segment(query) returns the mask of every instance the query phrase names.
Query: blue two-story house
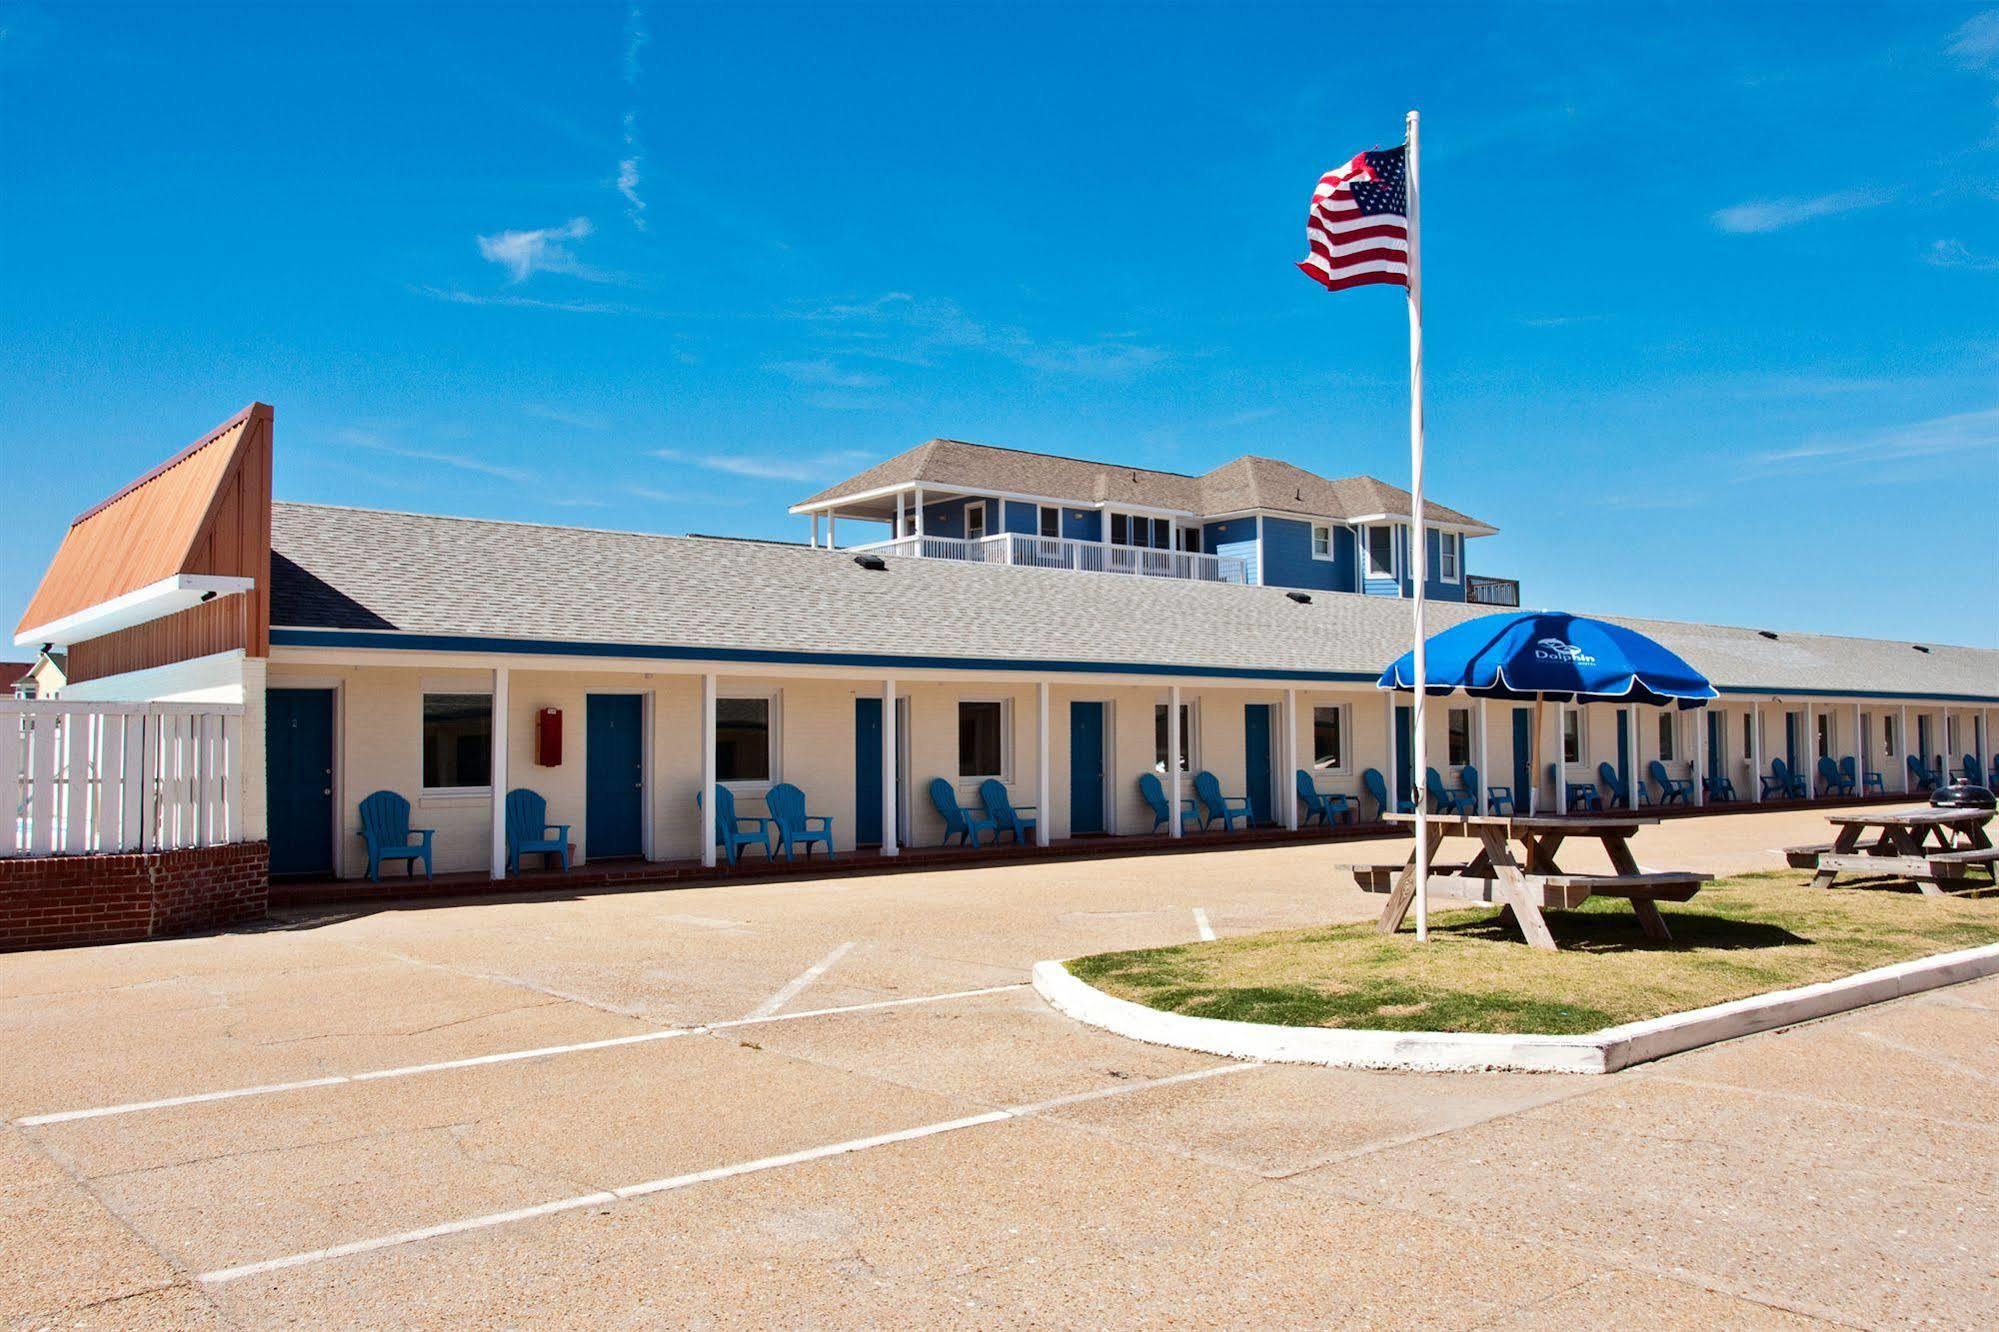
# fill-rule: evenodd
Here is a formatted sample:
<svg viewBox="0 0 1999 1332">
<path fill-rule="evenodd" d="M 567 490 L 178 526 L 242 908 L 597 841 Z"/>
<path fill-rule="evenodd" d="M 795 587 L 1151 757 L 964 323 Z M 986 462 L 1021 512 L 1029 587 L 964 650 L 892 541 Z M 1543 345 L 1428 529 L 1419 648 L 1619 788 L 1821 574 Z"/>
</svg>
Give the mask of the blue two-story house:
<svg viewBox="0 0 1999 1332">
<path fill-rule="evenodd" d="M 1256 584 L 1388 596 L 1411 596 L 1411 495 L 1371 476 L 1327 478 L 1278 460 L 1246 455 L 1202 475 L 1187 475 L 935 438 L 804 500 L 789 511 L 811 518 L 813 545 L 837 546 L 842 522 L 886 525 L 889 536 L 854 544 L 888 554 Z M 1518 582 L 1468 573 L 1465 543 L 1498 529 L 1433 501 L 1425 510 L 1429 597 L 1510 607 L 1519 604 Z"/>
</svg>

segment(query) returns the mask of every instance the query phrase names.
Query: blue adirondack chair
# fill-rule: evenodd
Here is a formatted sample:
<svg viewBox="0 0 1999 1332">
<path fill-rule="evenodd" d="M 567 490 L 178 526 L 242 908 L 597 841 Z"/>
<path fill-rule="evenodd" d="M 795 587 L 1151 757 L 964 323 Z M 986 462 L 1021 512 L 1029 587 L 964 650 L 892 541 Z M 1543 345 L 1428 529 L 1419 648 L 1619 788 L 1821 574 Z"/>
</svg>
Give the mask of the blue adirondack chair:
<svg viewBox="0 0 1999 1332">
<path fill-rule="evenodd" d="M 1319 791 L 1308 772 L 1302 769 L 1296 771 L 1296 797 L 1305 810 L 1302 826 L 1308 826 L 1315 816 L 1325 827 L 1330 828 L 1340 822 L 1354 822 L 1355 812 L 1345 793 L 1324 793 Z"/>
<path fill-rule="evenodd" d="M 1512 814 L 1516 803 L 1510 786 L 1494 784 L 1483 787 L 1486 808 L 1493 814 Z M 1472 800 L 1472 810 L 1478 810 L 1482 783 L 1481 775 L 1475 766 L 1467 764 L 1461 768 L 1461 779 Z"/>
<path fill-rule="evenodd" d="M 1816 761 L 1821 792 L 1827 796 L 1850 796 L 1853 791 L 1853 781 L 1842 769 L 1841 765 L 1829 756 L 1822 756 Z"/>
<path fill-rule="evenodd" d="M 1730 778 L 1723 775 L 1714 777 L 1702 776 L 1701 782 L 1708 803 L 1733 803 L 1739 799 Z"/>
<path fill-rule="evenodd" d="M 1965 780 L 1975 785 L 1988 785 L 1987 781 L 1978 757 L 1972 754 L 1966 754 L 1963 759 L 1963 772 Z"/>
<path fill-rule="evenodd" d="M 541 854 L 545 858 L 558 855 L 563 871 L 570 869 L 569 848 L 570 825 L 553 825 L 548 822 L 546 802 L 540 794 L 528 788 L 518 788 L 509 792 L 505 802 L 507 861 L 507 871 L 511 874 L 519 874 L 521 857 L 527 854 Z"/>
<path fill-rule="evenodd" d="M 1630 802 L 1622 779 L 1614 767 L 1607 762 L 1600 762 L 1597 769 L 1599 784 L 1604 788 L 1606 808 L 1627 808 Z"/>
<path fill-rule="evenodd" d="M 942 778 L 933 778 L 929 784 L 929 793 L 933 803 L 944 822 L 945 831 L 939 846 L 948 845 L 952 836 L 958 836 L 961 845 L 980 846 L 979 833 L 990 832 L 997 841 L 997 827 L 993 820 L 984 814 L 966 810 L 959 805 L 953 784 Z"/>
<path fill-rule="evenodd" d="M 1878 771 L 1867 770 L 1859 786 L 1863 794 L 1869 791 L 1879 792 L 1885 795 L 1885 787 L 1882 774 Z M 1842 776 L 1849 789 L 1853 788 L 1857 768 L 1856 761 L 1851 755 L 1840 760 L 1840 765 Z"/>
<path fill-rule="evenodd" d="M 1012 804 L 1006 786 L 997 779 L 990 778 L 981 783 L 980 792 L 988 816 L 995 826 L 995 843 L 999 832 L 1011 831 L 1016 844 L 1024 844 L 1037 827 L 1037 817 L 1021 817 L 1022 809 L 1039 815 L 1035 806 L 1016 807 Z"/>
<path fill-rule="evenodd" d="M 1434 812 L 1449 814 L 1467 814 L 1476 812 L 1470 794 L 1461 788 L 1454 790 L 1450 788 L 1438 770 L 1432 767 L 1426 769 Z"/>
<path fill-rule="evenodd" d="M 1648 770 L 1661 793 L 1661 805 L 1668 805 L 1676 802 L 1688 805 L 1692 804 L 1693 782 L 1689 779 L 1674 779 L 1659 759 L 1649 761 Z"/>
<path fill-rule="evenodd" d="M 1907 756 L 1908 769 L 1915 781 L 1918 791 L 1923 792 L 1931 791 L 1941 784 L 1936 777 L 1918 756 L 1912 754 Z"/>
<path fill-rule="evenodd" d="M 1376 801 L 1378 820 L 1391 812 L 1406 814 L 1415 812 L 1414 801 L 1398 799 L 1391 804 L 1385 778 L 1379 770 L 1368 768 L 1363 771 L 1362 778 L 1364 788 L 1369 796 Z"/>
<path fill-rule="evenodd" d="M 1154 833 L 1171 823 L 1171 807 L 1161 778 L 1157 773 L 1147 772 L 1140 775 L 1138 779 L 1139 788 L 1154 817 L 1152 829 Z M 1182 797 L 1180 804 L 1183 830 L 1190 823 L 1198 819 L 1195 801 L 1190 797 Z"/>
<path fill-rule="evenodd" d="M 1761 795 L 1766 798 L 1774 794 L 1780 797 L 1803 799 L 1808 798 L 1808 792 L 1803 781 L 1793 773 L 1783 758 L 1771 758 L 1770 773 L 1762 777 Z"/>
<path fill-rule="evenodd" d="M 1568 812 L 1574 812 L 1579 809 L 1601 812 L 1605 807 L 1602 798 L 1593 784 L 1572 782 L 1568 786 Z M 1549 764 L 1546 769 L 1552 788 L 1559 790 L 1562 784 L 1561 772 L 1557 765 Z"/>
<path fill-rule="evenodd" d="M 816 816 L 807 814 L 805 795 L 798 786 L 788 783 L 779 783 L 769 790 L 766 800 L 779 846 L 788 861 L 794 860 L 794 849 L 802 846 L 809 861 L 813 844 L 823 845 L 828 859 L 834 858 L 833 819 L 829 816 Z"/>
<path fill-rule="evenodd" d="M 379 790 L 366 797 L 359 806 L 361 832 L 367 847 L 370 879 L 379 883 L 381 862 L 399 860 L 406 862 L 406 873 L 413 876 L 415 862 L 422 861 L 427 878 L 432 878 L 432 842 L 434 830 L 411 829 L 409 825 L 411 806 L 407 799 L 393 791 Z M 413 845 L 412 836 L 421 839 Z"/>
<path fill-rule="evenodd" d="M 772 820 L 764 817 L 736 815 L 733 792 L 726 785 L 716 785 L 715 830 L 716 846 L 724 852 L 728 865 L 738 864 L 739 851 L 744 848 L 758 847 L 764 850 L 767 860 L 772 858 Z M 697 810 L 702 807 L 702 794 L 697 790 L 696 796 Z"/>
<path fill-rule="evenodd" d="M 1222 793 L 1218 779 L 1211 771 L 1203 770 L 1195 774 L 1193 784 L 1197 800 L 1202 808 L 1201 826 L 1206 829 L 1219 819 L 1226 831 L 1233 831 L 1235 819 L 1241 818 L 1246 828 L 1251 825 L 1252 815 L 1248 798 L 1226 796 Z"/>
</svg>

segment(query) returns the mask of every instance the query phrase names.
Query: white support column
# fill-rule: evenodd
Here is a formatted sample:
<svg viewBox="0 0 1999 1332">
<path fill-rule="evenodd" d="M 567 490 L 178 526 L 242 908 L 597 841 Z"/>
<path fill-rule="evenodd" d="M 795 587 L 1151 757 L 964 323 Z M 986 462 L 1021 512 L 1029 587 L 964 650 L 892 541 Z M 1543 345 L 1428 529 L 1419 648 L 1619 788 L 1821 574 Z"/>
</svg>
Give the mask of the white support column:
<svg viewBox="0 0 1999 1332">
<path fill-rule="evenodd" d="M 1750 705 L 1751 769 L 1748 779 L 1749 790 L 1746 794 L 1756 804 L 1762 803 L 1763 782 L 1762 745 L 1763 734 L 1761 705 L 1753 701 Z"/>
<path fill-rule="evenodd" d="M 1806 798 L 1810 799 L 1819 778 L 1817 770 L 1816 739 L 1813 710 L 1808 700 L 1802 700 L 1801 705 L 1801 740 L 1800 765 L 1805 771 L 1793 776 L 1803 776 L 1806 790 Z"/>
<path fill-rule="evenodd" d="M 700 824 L 701 828 L 701 862 L 704 867 L 713 868 L 717 862 L 716 823 L 716 676 L 711 672 L 702 675 L 700 728 L 701 786 Z"/>
<path fill-rule="evenodd" d="M 1281 709 L 1284 741 L 1280 749 L 1282 755 L 1283 773 L 1275 794 L 1284 810 L 1282 825 L 1289 830 L 1296 831 L 1299 826 L 1299 805 L 1295 774 L 1299 771 L 1297 690 L 1286 688 Z"/>
<path fill-rule="evenodd" d="M 1050 685 L 1044 680 L 1036 684 L 1037 728 L 1037 759 L 1036 836 L 1037 846 L 1048 847 L 1052 842 L 1052 797 L 1050 743 Z"/>
<path fill-rule="evenodd" d="M 1557 813 L 1566 814 L 1569 808 L 1569 785 L 1567 777 L 1566 742 L 1566 718 L 1567 704 L 1558 702 L 1556 706 L 1556 720 L 1554 754 L 1557 778 L 1555 788 L 1558 804 Z M 1581 732 L 1581 723 L 1579 714 L 1579 736 Z"/>
<path fill-rule="evenodd" d="M 507 785 L 509 669 L 503 666 L 494 669 L 492 678 L 490 760 L 491 802 L 491 878 L 504 879 L 506 872 L 506 843 L 505 810 Z"/>
<path fill-rule="evenodd" d="M 882 832 L 881 855 L 888 857 L 899 854 L 898 804 L 897 793 L 899 789 L 896 686 L 894 679 L 885 679 L 882 688 L 882 705 L 883 711 L 881 768 L 882 774 L 880 819 Z"/>
<path fill-rule="evenodd" d="M 915 512 L 914 517 L 914 535 L 920 539 L 925 533 L 924 526 L 924 490 L 919 486 L 914 492 L 913 500 Z"/>
<path fill-rule="evenodd" d="M 1865 778 L 1868 758 L 1864 737 L 1863 710 L 1861 704 L 1855 703 L 1853 711 L 1853 725 L 1851 744 L 1855 761 L 1854 796 L 1864 796 L 1866 792 Z"/>
<path fill-rule="evenodd" d="M 1902 705 L 1897 712 L 1896 745 L 1895 766 L 1899 774 L 1898 790 L 1905 794 L 1910 791 L 1912 780 L 1907 760 L 1909 748 L 1907 707 Z"/>
<path fill-rule="evenodd" d="M 821 528 L 820 515 L 815 511 L 811 516 L 811 547 L 817 549 L 821 543 Z"/>
<path fill-rule="evenodd" d="M 1489 737 L 1488 700 L 1481 698 L 1476 701 L 1477 751 L 1480 777 L 1479 806 L 1478 812 L 1483 815 L 1491 812 L 1488 792 L 1492 773 L 1489 755 Z"/>
<path fill-rule="evenodd" d="M 1179 758 L 1183 743 L 1180 713 L 1181 707 L 1181 691 L 1178 683 L 1169 687 L 1166 764 L 1168 772 L 1168 795 L 1170 811 L 1170 836 L 1180 838 L 1183 834 L 1182 801 L 1183 784 Z"/>
<path fill-rule="evenodd" d="M 837 513 L 829 511 L 827 515 L 827 538 L 826 545 L 829 550 L 837 548 Z"/>
<path fill-rule="evenodd" d="M 1391 691 L 1383 694 L 1386 722 L 1386 757 L 1387 779 L 1386 787 L 1391 809 L 1400 803 L 1399 772 L 1399 748 L 1397 744 L 1395 694 Z M 1385 816 L 1389 811 L 1385 808 L 1381 813 Z"/>
<path fill-rule="evenodd" d="M 1709 721 L 1707 710 L 1694 714 L 1695 739 L 1692 778 L 1692 798 L 1695 807 L 1704 807 L 1710 762 L 1708 752 Z M 1724 720 L 1722 729 L 1724 733 L 1724 754 L 1726 725 Z"/>
<path fill-rule="evenodd" d="M 1643 760 L 1637 709 L 1632 704 L 1625 707 L 1627 731 L 1630 737 L 1628 770 L 1625 774 L 1627 808 L 1634 811 L 1639 808 L 1638 789 L 1640 780 L 1639 775 Z"/>
</svg>

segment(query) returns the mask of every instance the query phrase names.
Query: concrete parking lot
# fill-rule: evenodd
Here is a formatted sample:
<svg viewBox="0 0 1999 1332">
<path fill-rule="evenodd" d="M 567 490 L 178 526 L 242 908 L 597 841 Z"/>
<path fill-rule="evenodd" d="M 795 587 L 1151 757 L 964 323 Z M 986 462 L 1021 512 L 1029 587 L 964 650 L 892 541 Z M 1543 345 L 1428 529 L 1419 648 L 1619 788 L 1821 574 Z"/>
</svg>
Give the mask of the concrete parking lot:
<svg viewBox="0 0 1999 1332">
<path fill-rule="evenodd" d="M 1999 1304 L 1999 982 L 1980 982 L 1594 1079 L 1520 1075 L 1413 1075 L 1245 1065 L 1128 1042 L 1069 1023 L 1024 985 L 1035 960 L 1371 915 L 1378 905 L 1331 865 L 1407 853 L 1403 844 L 1306 846 L 547 899 L 313 909 L 224 936 L 1 958 L 0 1320 L 16 1326 L 1303 1325 L 1494 1327 L 1992 1326 Z M 1664 824 L 1635 843 L 1648 865 L 1774 869 L 1773 848 L 1822 836 L 1821 812 L 1732 815 Z"/>
</svg>

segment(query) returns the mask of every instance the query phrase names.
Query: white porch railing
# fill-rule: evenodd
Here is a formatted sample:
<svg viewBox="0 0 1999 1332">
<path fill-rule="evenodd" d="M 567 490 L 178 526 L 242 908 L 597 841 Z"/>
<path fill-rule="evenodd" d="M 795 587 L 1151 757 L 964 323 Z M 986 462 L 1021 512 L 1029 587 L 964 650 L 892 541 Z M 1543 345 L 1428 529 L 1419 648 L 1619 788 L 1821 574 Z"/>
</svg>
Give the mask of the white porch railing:
<svg viewBox="0 0 1999 1332">
<path fill-rule="evenodd" d="M 1214 582 L 1246 583 L 1247 565 L 1241 558 L 1192 552 L 1134 547 L 1012 533 L 998 533 L 977 540 L 931 535 L 903 537 L 856 547 L 885 555 L 906 556 L 1105 573 L 1118 573 Z"/>
<path fill-rule="evenodd" d="M 242 705 L 102 702 L 0 700 L 0 797 L 9 816 L 0 820 L 0 858 L 176 849 L 226 843 L 241 838 L 242 775 L 239 766 Z"/>
</svg>

